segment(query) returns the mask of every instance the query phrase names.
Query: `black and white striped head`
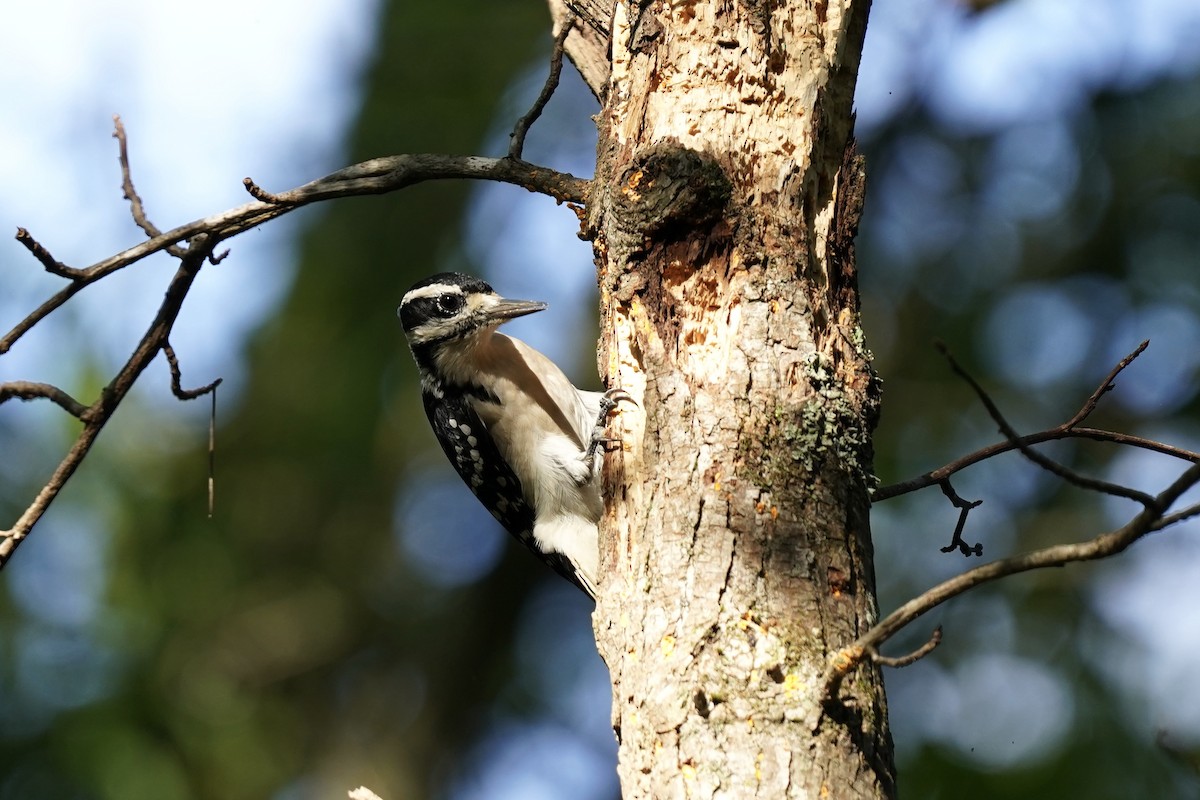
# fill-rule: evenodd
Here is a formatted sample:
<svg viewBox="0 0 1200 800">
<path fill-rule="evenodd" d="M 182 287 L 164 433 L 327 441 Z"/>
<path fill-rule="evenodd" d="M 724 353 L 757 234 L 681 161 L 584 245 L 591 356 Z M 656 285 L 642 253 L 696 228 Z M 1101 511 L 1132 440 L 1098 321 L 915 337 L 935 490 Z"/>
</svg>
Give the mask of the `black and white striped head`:
<svg viewBox="0 0 1200 800">
<path fill-rule="evenodd" d="M 444 346 L 459 344 L 470 346 L 472 337 L 484 331 L 490 331 L 506 320 L 544 310 L 547 306 L 543 302 L 504 299 L 485 281 L 459 273 L 439 273 L 415 283 L 404 296 L 397 311 L 405 334 L 419 365 L 425 368 L 431 365 L 433 353 Z"/>
</svg>

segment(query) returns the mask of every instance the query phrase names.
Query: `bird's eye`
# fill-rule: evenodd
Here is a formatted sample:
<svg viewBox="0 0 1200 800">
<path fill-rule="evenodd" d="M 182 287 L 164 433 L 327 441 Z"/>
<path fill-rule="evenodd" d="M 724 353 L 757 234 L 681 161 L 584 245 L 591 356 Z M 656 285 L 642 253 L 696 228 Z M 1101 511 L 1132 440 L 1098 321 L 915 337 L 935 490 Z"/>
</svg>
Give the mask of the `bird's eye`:
<svg viewBox="0 0 1200 800">
<path fill-rule="evenodd" d="M 435 305 L 435 311 L 439 316 L 448 318 L 459 312 L 462 308 L 464 303 L 464 298 L 460 295 L 444 295 L 437 298 Z"/>
</svg>

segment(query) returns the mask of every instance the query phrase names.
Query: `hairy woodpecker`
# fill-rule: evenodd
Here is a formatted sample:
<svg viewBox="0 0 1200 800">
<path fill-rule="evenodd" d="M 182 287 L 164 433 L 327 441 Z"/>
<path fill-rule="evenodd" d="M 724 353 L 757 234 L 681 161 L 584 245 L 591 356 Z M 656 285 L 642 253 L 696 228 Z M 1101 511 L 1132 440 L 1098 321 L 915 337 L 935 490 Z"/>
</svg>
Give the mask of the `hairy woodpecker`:
<svg viewBox="0 0 1200 800">
<path fill-rule="evenodd" d="M 488 510 L 512 534 L 551 567 L 594 598 L 599 557 L 597 523 L 603 511 L 596 451 L 605 443 L 604 426 L 617 401 L 634 399 L 619 388 L 603 393 L 578 390 L 550 359 L 521 341 L 495 331 L 505 321 L 546 309 L 546 303 L 501 298 L 487 282 L 458 273 L 441 273 L 417 282 L 404 296 L 397 312 L 420 374 L 424 408 L 440 445 L 462 479 Z"/>
</svg>

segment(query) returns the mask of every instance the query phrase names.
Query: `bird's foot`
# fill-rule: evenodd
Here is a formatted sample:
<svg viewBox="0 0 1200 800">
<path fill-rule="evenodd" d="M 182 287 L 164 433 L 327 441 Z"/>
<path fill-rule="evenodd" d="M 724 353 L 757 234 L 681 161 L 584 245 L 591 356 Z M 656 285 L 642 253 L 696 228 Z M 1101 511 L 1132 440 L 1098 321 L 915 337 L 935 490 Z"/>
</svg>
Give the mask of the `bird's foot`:
<svg viewBox="0 0 1200 800">
<path fill-rule="evenodd" d="M 600 400 L 600 412 L 593 430 L 590 443 L 584 457 L 589 464 L 593 461 L 596 452 L 603 446 L 607 452 L 609 445 L 620 444 L 621 439 L 606 437 L 605 433 L 608 418 L 614 411 L 620 402 L 625 401 L 637 406 L 636 400 L 625 390 L 616 387 L 605 392 Z"/>
</svg>

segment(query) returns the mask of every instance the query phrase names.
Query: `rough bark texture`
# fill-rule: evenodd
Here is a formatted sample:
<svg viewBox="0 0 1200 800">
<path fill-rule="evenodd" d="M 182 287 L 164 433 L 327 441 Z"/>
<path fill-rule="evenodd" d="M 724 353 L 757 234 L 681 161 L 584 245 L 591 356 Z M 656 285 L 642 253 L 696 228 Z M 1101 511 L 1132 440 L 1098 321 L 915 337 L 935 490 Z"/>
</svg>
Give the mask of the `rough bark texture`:
<svg viewBox="0 0 1200 800">
<path fill-rule="evenodd" d="M 641 411 L 623 411 L 625 450 L 610 457 L 605 470 L 611 502 L 602 537 L 602 587 L 595 623 L 598 645 L 611 671 L 624 797 L 748 797 L 779 798 L 891 797 L 895 773 L 879 672 L 864 666 L 844 685 L 838 704 L 821 704 L 819 681 L 828 653 L 854 640 L 876 617 L 867 494 L 878 389 L 859 326 L 852 241 L 862 200 L 862 165 L 853 152 L 851 102 L 869 3 L 864 1 L 685 0 L 665 3 L 616 2 L 611 21 L 612 59 L 603 98 L 597 171 L 587 222 L 599 266 L 603 320 L 601 371 L 641 400 Z"/>
</svg>

